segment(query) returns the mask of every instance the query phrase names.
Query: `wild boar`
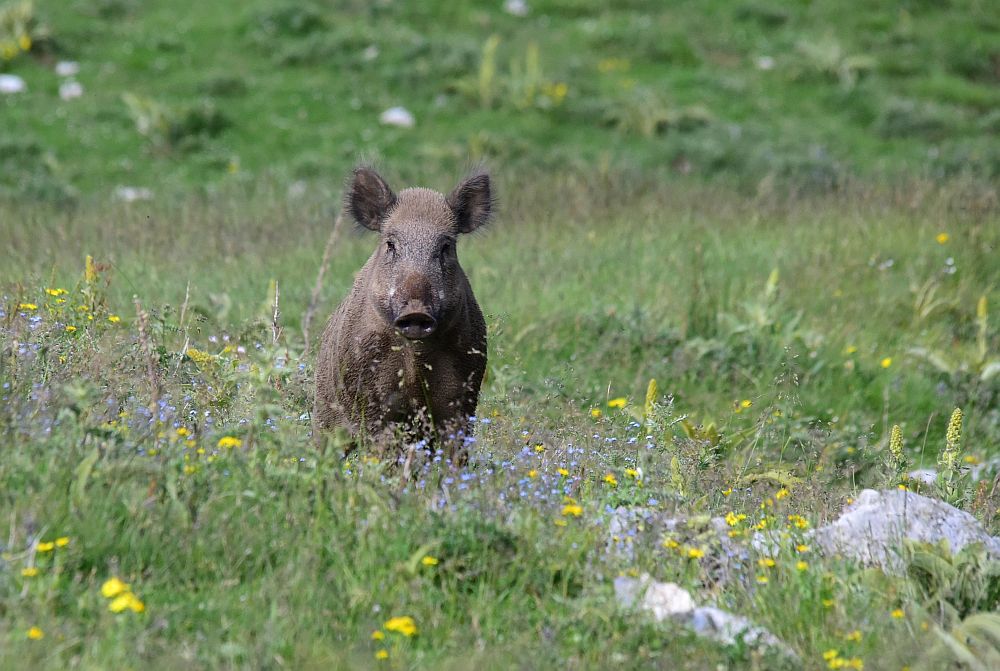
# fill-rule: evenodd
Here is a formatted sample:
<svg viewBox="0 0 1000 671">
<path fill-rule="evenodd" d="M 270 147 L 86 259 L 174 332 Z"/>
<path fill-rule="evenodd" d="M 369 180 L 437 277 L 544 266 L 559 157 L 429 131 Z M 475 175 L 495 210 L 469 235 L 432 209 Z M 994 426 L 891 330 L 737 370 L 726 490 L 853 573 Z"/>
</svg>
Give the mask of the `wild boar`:
<svg viewBox="0 0 1000 671">
<path fill-rule="evenodd" d="M 458 235 L 474 231 L 487 223 L 494 208 L 489 175 L 480 172 L 464 180 L 447 196 L 426 188 L 407 188 L 396 195 L 382 177 L 370 168 L 354 169 L 345 197 L 345 207 L 359 225 L 380 233 L 379 245 L 356 277 L 353 288 L 327 322 L 318 354 L 313 422 L 317 441 L 331 429 L 345 428 L 356 445 L 361 439 L 383 444 L 402 431 L 410 440 L 426 439 L 440 447 L 447 445 L 450 456 L 463 459 L 462 436 L 469 433 L 468 419 L 475 413 L 487 361 L 486 323 L 457 255 Z"/>
</svg>

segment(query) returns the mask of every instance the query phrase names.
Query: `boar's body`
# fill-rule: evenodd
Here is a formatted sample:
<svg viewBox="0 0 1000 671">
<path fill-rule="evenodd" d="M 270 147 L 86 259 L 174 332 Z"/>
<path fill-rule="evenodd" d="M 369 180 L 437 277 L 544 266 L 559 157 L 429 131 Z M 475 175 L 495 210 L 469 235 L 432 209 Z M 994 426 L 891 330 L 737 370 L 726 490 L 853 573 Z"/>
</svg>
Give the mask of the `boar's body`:
<svg viewBox="0 0 1000 671">
<path fill-rule="evenodd" d="M 374 171 L 357 169 L 347 199 L 348 208 L 359 223 L 382 233 L 381 243 L 358 274 L 351 291 L 331 317 L 322 336 L 316 370 L 314 433 L 320 441 L 324 432 L 342 426 L 353 438 L 385 442 L 401 429 L 412 437 L 450 443 L 453 451 L 461 446 L 461 434 L 468 431 L 468 418 L 475 413 L 487 358 L 486 324 L 466 276 L 458 263 L 455 245 L 457 234 L 473 230 L 487 219 L 491 203 L 488 178 L 482 174 L 465 181 L 448 197 L 427 189 L 406 189 L 396 196 Z"/>
</svg>

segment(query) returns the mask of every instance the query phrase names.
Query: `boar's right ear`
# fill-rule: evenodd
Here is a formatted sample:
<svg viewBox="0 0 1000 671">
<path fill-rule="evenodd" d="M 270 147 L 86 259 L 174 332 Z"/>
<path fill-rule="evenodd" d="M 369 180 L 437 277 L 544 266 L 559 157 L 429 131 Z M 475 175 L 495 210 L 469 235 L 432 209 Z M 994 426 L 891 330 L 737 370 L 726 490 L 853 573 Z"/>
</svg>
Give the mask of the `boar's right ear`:
<svg viewBox="0 0 1000 671">
<path fill-rule="evenodd" d="M 379 174 L 370 168 L 361 167 L 355 169 L 346 193 L 345 204 L 350 213 L 359 225 L 375 231 L 379 231 L 382 223 L 396 203 L 396 197 L 389 186 Z"/>
<path fill-rule="evenodd" d="M 489 175 L 481 172 L 466 179 L 460 184 L 447 196 L 446 201 L 455 215 L 458 232 L 463 233 L 470 233 L 486 223 L 492 214 L 494 203 Z"/>
</svg>

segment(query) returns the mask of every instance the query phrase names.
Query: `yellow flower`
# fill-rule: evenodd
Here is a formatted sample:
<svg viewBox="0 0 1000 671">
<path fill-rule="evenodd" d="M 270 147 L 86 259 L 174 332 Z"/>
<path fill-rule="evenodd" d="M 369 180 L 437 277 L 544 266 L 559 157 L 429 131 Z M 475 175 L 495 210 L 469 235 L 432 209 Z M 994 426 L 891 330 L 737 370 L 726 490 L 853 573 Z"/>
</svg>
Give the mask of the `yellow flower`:
<svg viewBox="0 0 1000 671">
<path fill-rule="evenodd" d="M 847 661 L 847 667 L 853 669 L 857 671 L 863 671 L 864 665 L 863 661 L 859 658 L 855 657 Z"/>
<path fill-rule="evenodd" d="M 899 484 L 898 486 L 897 484 L 897 489 L 901 490 L 902 491 L 909 491 L 909 488 L 904 484 Z"/>
<path fill-rule="evenodd" d="M 674 549 L 678 548 L 680 544 L 676 540 L 668 538 L 662 542 L 663 547 L 670 549 Z"/>
<path fill-rule="evenodd" d="M 27 52 L 31 49 L 32 41 L 30 37 L 26 34 L 22 34 L 18 40 L 18 44 L 22 51 Z"/>
<path fill-rule="evenodd" d="M 140 613 L 144 611 L 145 607 L 142 601 L 132 593 L 126 591 L 113 599 L 109 605 L 109 610 L 115 613 L 120 613 L 126 610 L 131 610 L 136 613 Z"/>
<path fill-rule="evenodd" d="M 757 561 L 758 565 L 762 568 L 773 568 L 776 564 L 775 559 L 767 557 L 769 558 L 762 558 Z"/>
<path fill-rule="evenodd" d="M 809 564 L 805 561 L 801 560 L 796 563 L 796 569 L 801 572 L 808 570 Z"/>
<path fill-rule="evenodd" d="M 378 660 L 385 660 L 389 658 L 389 654 L 387 650 L 381 649 L 375 652 L 375 658 Z"/>
<path fill-rule="evenodd" d="M 428 567 L 437 565 L 440 561 L 438 559 L 429 555 L 425 555 L 421 560 L 421 564 Z"/>
<path fill-rule="evenodd" d="M 112 323 L 119 323 L 122 319 L 118 316 L 113 314 L 108 316 L 108 321 Z"/>
<path fill-rule="evenodd" d="M 19 303 L 18 308 L 22 310 L 30 311 L 37 310 L 37 305 L 33 303 Z"/>
<path fill-rule="evenodd" d="M 890 614 L 892 618 L 896 619 L 900 619 L 905 617 L 905 613 L 902 608 L 898 608 L 893 610 Z"/>
<path fill-rule="evenodd" d="M 116 577 L 112 577 L 103 583 L 101 590 L 102 595 L 106 598 L 114 598 L 129 590 L 129 585 L 125 583 Z"/>
<path fill-rule="evenodd" d="M 698 548 L 689 548 L 687 551 L 687 557 L 693 559 L 703 558 L 705 554 L 704 551 Z"/>
<path fill-rule="evenodd" d="M 185 427 L 179 427 L 176 431 L 177 436 L 182 437 L 189 435 L 189 430 Z"/>
<path fill-rule="evenodd" d="M 835 649 L 829 649 L 823 653 L 823 659 L 827 661 L 831 660 L 839 656 L 839 652 Z"/>
<path fill-rule="evenodd" d="M 534 469 L 530 469 L 527 474 L 529 478 L 533 479 L 537 477 L 538 475 L 538 471 Z"/>
<path fill-rule="evenodd" d="M 845 355 L 851 355 L 857 352 L 858 351 L 858 347 L 854 345 L 847 345 L 844 350 Z"/>
<path fill-rule="evenodd" d="M 862 637 L 862 633 L 858 630 L 855 630 L 845 635 L 845 640 L 850 641 L 856 642 L 861 641 Z"/>
<path fill-rule="evenodd" d="M 887 369 L 892 365 L 893 359 L 890 357 L 884 357 L 880 362 L 881 367 L 885 369 Z"/>
<path fill-rule="evenodd" d="M 211 362 L 213 359 L 212 355 L 195 348 L 188 348 L 186 351 L 186 355 L 197 364 L 203 364 Z"/>
<path fill-rule="evenodd" d="M 46 288 L 46 293 L 52 296 L 56 296 L 57 297 L 68 293 L 66 289 L 58 288 Z"/>
<path fill-rule="evenodd" d="M 722 495 L 727 497 L 731 495 L 732 493 L 732 489 L 731 487 L 721 491 Z"/>
<path fill-rule="evenodd" d="M 604 482 L 614 487 L 618 484 L 617 480 L 614 474 L 608 472 L 603 479 Z"/>
<path fill-rule="evenodd" d="M 65 536 L 58 538 L 54 540 L 56 547 L 60 548 L 68 546 L 70 542 L 70 538 Z"/>
<path fill-rule="evenodd" d="M 740 402 L 740 406 L 742 409 L 746 409 L 751 407 L 752 405 L 752 401 L 748 399 L 745 399 Z"/>
<path fill-rule="evenodd" d="M 567 525 L 567 521 L 563 519 L 557 519 L 553 521 L 555 525 L 561 527 L 566 527 Z"/>
<path fill-rule="evenodd" d="M 833 599 L 822 599 L 821 604 L 826 608 L 832 608 L 834 604 L 835 603 Z"/>
<path fill-rule="evenodd" d="M 55 545 L 53 542 L 49 541 L 50 542 L 41 542 L 37 543 L 36 548 L 37 552 L 42 553 L 50 552 L 54 549 Z"/>
<path fill-rule="evenodd" d="M 800 553 L 804 553 L 809 552 L 810 549 L 808 545 L 802 544 L 800 544 L 795 547 L 796 551 Z"/>
<path fill-rule="evenodd" d="M 780 489 L 775 493 L 775 499 L 780 500 L 787 497 L 790 493 L 788 489 L 784 487 Z"/>
<path fill-rule="evenodd" d="M 30 567 L 26 567 L 21 570 L 21 575 L 27 578 L 36 577 L 39 573 L 39 568 L 32 566 Z"/>
<path fill-rule="evenodd" d="M 591 408 L 590 413 L 591 417 L 596 419 L 601 417 L 602 413 L 602 411 L 598 408 Z"/>
<path fill-rule="evenodd" d="M 581 517 L 583 510 L 580 505 L 572 504 L 568 504 L 563 506 L 561 513 L 564 516 L 568 516 Z"/>
<path fill-rule="evenodd" d="M 217 446 L 224 449 L 231 448 L 239 448 L 243 445 L 241 439 L 231 436 L 226 436 L 219 439 Z"/>
<path fill-rule="evenodd" d="M 97 271 L 92 255 L 87 255 L 85 259 L 85 282 L 92 285 L 97 279 Z"/>
<path fill-rule="evenodd" d="M 744 514 L 737 514 L 731 511 L 726 514 L 725 519 L 726 523 L 730 526 L 736 526 L 740 522 L 746 519 L 747 516 Z"/>
<path fill-rule="evenodd" d="M 538 443 L 534 446 L 534 450 L 536 453 L 540 453 L 544 452 L 545 448 L 544 444 L 540 443 Z"/>
<path fill-rule="evenodd" d="M 766 584 L 769 582 L 769 578 L 765 575 L 760 575 L 756 576 L 756 582 L 759 584 Z"/>
<path fill-rule="evenodd" d="M 560 476 L 567 477 L 569 476 L 569 472 L 567 469 L 563 468 L 559 468 L 557 471 Z"/>
<path fill-rule="evenodd" d="M 627 399 L 624 397 L 617 397 L 619 398 L 612 399 L 607 402 L 608 407 L 620 409 L 625 407 L 627 403 Z"/>
<path fill-rule="evenodd" d="M 947 232 L 939 232 L 935 238 L 938 244 L 944 245 L 949 241 L 950 237 Z"/>
<path fill-rule="evenodd" d="M 417 628 L 412 617 L 408 616 L 398 616 L 392 618 L 385 622 L 384 627 L 387 631 L 396 632 L 408 637 L 411 637 L 417 633 Z"/>
<path fill-rule="evenodd" d="M 809 527 L 809 521 L 800 515 L 794 514 L 787 517 L 788 521 L 797 528 L 801 529 L 805 529 Z"/>
<path fill-rule="evenodd" d="M 639 473 L 637 469 L 630 468 L 626 468 L 624 472 L 625 475 L 634 479 L 639 479 Z"/>
<path fill-rule="evenodd" d="M 73 332 L 77 330 L 77 327 L 72 325 L 66 325 L 65 327 L 65 331 L 68 332 Z"/>
<path fill-rule="evenodd" d="M 28 639 L 35 640 L 39 640 L 44 637 L 44 633 L 38 626 L 33 626 L 28 630 L 26 634 Z"/>
<path fill-rule="evenodd" d="M 380 630 L 374 630 L 371 635 L 371 639 L 377 641 L 385 639 L 385 633 Z"/>
</svg>

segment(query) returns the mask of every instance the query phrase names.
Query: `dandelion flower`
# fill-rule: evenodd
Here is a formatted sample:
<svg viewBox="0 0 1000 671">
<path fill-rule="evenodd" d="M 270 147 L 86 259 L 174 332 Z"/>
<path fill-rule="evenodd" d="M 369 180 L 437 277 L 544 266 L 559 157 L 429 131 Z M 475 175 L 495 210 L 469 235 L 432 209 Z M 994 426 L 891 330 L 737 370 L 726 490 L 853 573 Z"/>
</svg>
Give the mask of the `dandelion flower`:
<svg viewBox="0 0 1000 671">
<path fill-rule="evenodd" d="M 55 539 L 54 544 L 55 542 L 56 547 L 61 548 L 68 546 L 70 542 L 70 538 L 66 536 Z"/>
<path fill-rule="evenodd" d="M 145 607 L 143 602 L 131 592 L 124 592 L 112 600 L 109 605 L 109 610 L 115 613 L 120 613 L 126 610 L 130 610 L 136 613 L 144 612 Z"/>
<path fill-rule="evenodd" d="M 796 569 L 801 572 L 808 570 L 809 566 L 808 562 L 801 560 L 796 563 Z"/>
<path fill-rule="evenodd" d="M 116 577 L 112 577 L 103 583 L 101 590 L 102 596 L 109 599 L 116 597 L 129 590 L 129 585 L 125 583 Z"/>
<path fill-rule="evenodd" d="M 527 476 L 532 479 L 537 478 L 538 474 L 538 470 L 532 469 L 528 471 Z"/>
<path fill-rule="evenodd" d="M 408 616 L 396 616 L 385 622 L 384 627 L 387 631 L 399 633 L 405 636 L 410 637 L 414 636 L 418 630 L 412 617 Z"/>
<path fill-rule="evenodd" d="M 562 519 L 555 519 L 553 523 L 557 526 L 560 527 L 566 527 L 568 523 L 567 522 L 566 520 Z"/>
<path fill-rule="evenodd" d="M 858 347 L 854 345 L 847 345 L 844 350 L 845 355 L 851 355 L 857 352 L 858 351 Z"/>
<path fill-rule="evenodd" d="M 627 399 L 624 397 L 620 397 L 612 399 L 607 402 L 608 407 L 613 408 L 620 409 L 625 407 L 627 403 Z"/>
<path fill-rule="evenodd" d="M 379 641 L 385 639 L 385 633 L 380 630 L 374 630 L 371 635 L 371 640 Z"/>
<path fill-rule="evenodd" d="M 41 640 L 44 636 L 44 632 L 40 628 L 36 626 L 32 626 L 26 633 L 27 637 L 32 640 Z"/>
<path fill-rule="evenodd" d="M 375 652 L 375 658 L 378 660 L 385 660 L 389 658 L 389 652 L 385 649 L 381 649 Z"/>
<path fill-rule="evenodd" d="M 108 316 L 108 321 L 112 323 L 120 323 L 122 319 L 118 316 L 113 314 Z"/>
<path fill-rule="evenodd" d="M 37 310 L 37 305 L 33 303 L 19 303 L 18 307 L 20 310 L 31 311 Z"/>
<path fill-rule="evenodd" d="M 721 491 L 722 495 L 727 497 L 731 495 L 732 493 L 732 489 L 731 487 Z"/>
<path fill-rule="evenodd" d="M 575 504 L 568 504 L 563 506 L 561 513 L 564 517 L 569 516 L 580 517 L 583 512 L 582 506 Z"/>
<path fill-rule="evenodd" d="M 569 476 L 569 472 L 567 469 L 563 468 L 559 468 L 557 471 L 559 475 L 563 477 L 567 477 Z"/>
<path fill-rule="evenodd" d="M 892 357 L 884 357 L 880 362 L 881 367 L 884 369 L 888 369 L 892 365 L 893 361 Z"/>
<path fill-rule="evenodd" d="M 670 549 L 674 549 L 678 548 L 680 544 L 676 540 L 667 538 L 662 543 L 663 547 Z"/>
<path fill-rule="evenodd" d="M 757 561 L 758 565 L 763 568 L 772 568 L 776 565 L 776 561 L 772 558 L 768 557 L 769 558 L 762 558 Z"/>
<path fill-rule="evenodd" d="M 854 630 L 845 635 L 845 640 L 854 642 L 858 642 L 862 640 L 862 634 L 860 630 Z"/>
<path fill-rule="evenodd" d="M 437 565 L 440 561 L 438 559 L 429 555 L 425 555 L 421 560 L 421 564 L 428 567 Z"/>
<path fill-rule="evenodd" d="M 788 489 L 784 487 L 780 489 L 775 493 L 775 499 L 780 500 L 787 497 L 790 493 Z"/>
<path fill-rule="evenodd" d="M 601 417 L 602 415 L 602 411 L 598 408 L 593 408 L 590 410 L 590 414 L 592 418 L 597 419 Z"/>
<path fill-rule="evenodd" d="M 797 552 L 801 553 L 805 553 L 809 552 L 810 548 L 808 545 L 803 544 L 799 544 L 795 548 Z"/>
<path fill-rule="evenodd" d="M 824 661 L 829 661 L 838 657 L 839 655 L 839 651 L 835 649 L 829 649 L 822 654 Z"/>
<path fill-rule="evenodd" d="M 49 552 L 53 550 L 55 546 L 54 542 L 48 541 L 50 542 L 41 542 L 37 543 L 36 548 L 37 552 L 42 553 Z"/>
<path fill-rule="evenodd" d="M 65 331 L 70 333 L 76 331 L 78 327 L 71 325 L 66 325 L 65 327 Z"/>
<path fill-rule="evenodd" d="M 705 552 L 698 548 L 689 548 L 687 551 L 687 557 L 692 559 L 696 559 L 701 558 L 705 556 Z"/>
<path fill-rule="evenodd" d="M 770 581 L 769 580 L 768 576 L 764 575 L 760 575 L 756 576 L 756 582 L 759 584 L 766 584 Z"/>
<path fill-rule="evenodd" d="M 896 608 L 890 612 L 890 616 L 895 619 L 899 619 L 904 618 L 905 614 L 904 610 L 900 608 Z"/>
<path fill-rule="evenodd" d="M 946 232 L 941 232 L 936 235 L 935 239 L 938 244 L 943 245 L 947 243 L 950 239 L 950 235 Z"/>
<path fill-rule="evenodd" d="M 752 401 L 748 399 L 744 399 L 740 402 L 740 406 L 743 410 L 744 409 L 750 408 L 752 405 Z"/>
<path fill-rule="evenodd" d="M 21 570 L 21 575 L 27 578 L 36 577 L 39 573 L 39 568 L 32 566 L 30 567 L 26 567 Z"/>
<path fill-rule="evenodd" d="M 545 451 L 545 445 L 541 443 L 537 443 L 534 447 L 534 451 L 537 453 L 541 453 Z"/>
<path fill-rule="evenodd" d="M 59 288 L 46 288 L 45 290 L 48 295 L 56 297 L 67 294 L 69 292 L 65 289 Z"/>
<path fill-rule="evenodd" d="M 226 436 L 219 439 L 217 446 L 222 449 L 240 448 L 242 445 L 241 439 L 231 436 Z"/>
<path fill-rule="evenodd" d="M 613 487 L 617 486 L 618 482 L 614 474 L 612 473 L 608 473 L 604 476 L 603 481 Z"/>
</svg>

